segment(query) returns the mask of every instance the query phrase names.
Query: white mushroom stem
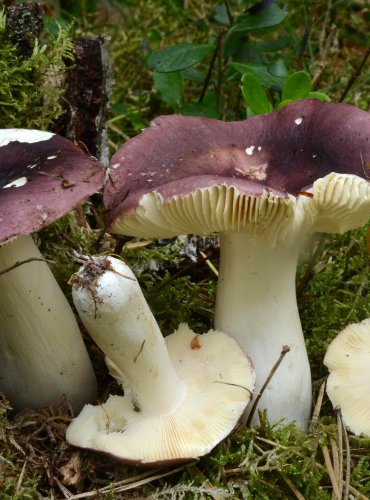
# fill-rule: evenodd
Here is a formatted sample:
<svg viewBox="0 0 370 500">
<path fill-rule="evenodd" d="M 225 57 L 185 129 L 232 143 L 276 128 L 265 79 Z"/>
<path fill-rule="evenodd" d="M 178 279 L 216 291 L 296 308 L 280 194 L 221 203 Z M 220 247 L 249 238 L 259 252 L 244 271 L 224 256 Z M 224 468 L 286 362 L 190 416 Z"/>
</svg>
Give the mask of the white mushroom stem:
<svg viewBox="0 0 370 500">
<path fill-rule="evenodd" d="M 117 259 L 105 258 L 95 258 L 83 268 L 73 280 L 73 299 L 77 310 L 88 332 L 106 355 L 108 364 L 114 376 L 128 389 L 132 391 L 134 400 L 138 407 L 149 416 L 170 414 L 176 410 L 186 396 L 186 385 L 177 375 L 168 354 L 164 339 L 154 317 L 149 308 L 134 275 L 127 265 Z M 104 260 L 112 265 L 112 270 L 106 270 L 97 280 L 86 286 L 92 268 L 95 264 L 97 269 Z"/>
<path fill-rule="evenodd" d="M 10 400 L 15 409 L 21 409 L 26 407 L 37 408 L 47 405 L 56 405 L 63 393 L 68 397 L 68 401 L 77 413 L 87 401 L 95 399 L 97 392 L 96 379 L 74 315 L 68 303 L 46 263 L 39 261 L 31 261 L 0 275 L 0 388 Z M 0 248 L 0 269 L 8 268 L 16 263 L 32 258 L 43 259 L 31 236 L 21 236 L 7 243 Z"/>
<path fill-rule="evenodd" d="M 298 426 L 306 429 L 311 407 L 311 383 L 310 370 L 296 300 L 295 277 L 301 237 L 279 242 L 274 246 L 268 240 L 241 233 L 220 234 L 221 260 L 219 274 L 216 307 L 215 327 L 225 332 L 237 340 L 242 349 L 250 355 L 256 370 L 256 393 L 260 389 L 274 364 L 278 359 L 284 345 L 290 346 L 290 350 L 273 376 L 258 405 L 259 409 L 268 409 L 268 417 L 272 423 L 284 419 L 289 422 L 295 420 Z M 258 417 L 255 413 L 254 422 L 258 424 Z"/>
</svg>

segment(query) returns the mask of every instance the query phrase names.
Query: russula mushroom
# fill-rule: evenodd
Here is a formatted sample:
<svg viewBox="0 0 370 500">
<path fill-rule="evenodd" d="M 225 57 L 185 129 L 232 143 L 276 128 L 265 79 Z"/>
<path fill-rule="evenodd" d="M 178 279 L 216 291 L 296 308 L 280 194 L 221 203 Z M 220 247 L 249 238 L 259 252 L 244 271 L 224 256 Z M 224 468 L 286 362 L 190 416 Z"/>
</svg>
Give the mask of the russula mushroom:
<svg viewBox="0 0 370 500">
<path fill-rule="evenodd" d="M 218 331 L 196 336 L 186 324 L 181 324 L 176 332 L 164 339 L 130 268 L 120 260 L 110 257 L 92 257 L 72 279 L 74 304 L 86 329 L 105 354 L 108 367 L 113 375 L 124 386 L 125 396 L 110 396 L 106 402 L 98 406 L 86 405 L 79 416 L 75 418 L 67 430 L 66 439 L 74 445 L 107 453 L 122 461 L 138 465 L 180 462 L 204 455 L 232 431 L 250 399 L 254 384 L 255 374 L 249 359 L 233 339 Z"/>
<path fill-rule="evenodd" d="M 135 236 L 164 238 L 187 233 L 207 234 L 219 232 L 221 257 L 216 305 L 215 327 L 233 336 L 252 358 L 257 376 L 256 389 L 259 390 L 280 353 L 284 344 L 291 349 L 274 375 L 259 403 L 259 409 L 267 408 L 270 421 L 275 422 L 285 419 L 305 428 L 311 409 L 311 383 L 310 370 L 296 301 L 295 278 L 298 254 L 306 235 L 313 232 L 342 232 L 363 225 L 370 217 L 370 187 L 368 181 L 370 154 L 370 114 L 346 104 L 323 103 L 317 100 L 302 100 L 290 104 L 280 110 L 239 122 L 225 122 L 204 118 L 172 115 L 158 118 L 137 137 L 131 139 L 113 156 L 104 195 L 108 230 L 113 233 Z"/>
<path fill-rule="evenodd" d="M 102 186 L 104 174 L 102 167 L 96 159 L 88 156 L 66 139 L 52 133 L 26 129 L 0 129 L 0 269 L 4 270 L 19 262 L 35 259 L 1 274 L 0 279 L 0 387 L 17 410 L 27 407 L 36 408 L 47 405 L 55 405 L 64 393 L 74 410 L 79 411 L 85 402 L 95 399 L 97 388 L 95 376 L 73 312 L 46 263 L 41 261 L 42 257 L 30 234 L 56 220 L 89 195 L 97 191 Z"/>
<path fill-rule="evenodd" d="M 336 336 L 329 346 L 324 359 L 324 363 L 330 372 L 327 382 L 326 390 L 334 408 L 340 408 L 345 423 L 354 434 L 370 436 L 370 318 L 358 323 L 350 324 Z"/>
</svg>

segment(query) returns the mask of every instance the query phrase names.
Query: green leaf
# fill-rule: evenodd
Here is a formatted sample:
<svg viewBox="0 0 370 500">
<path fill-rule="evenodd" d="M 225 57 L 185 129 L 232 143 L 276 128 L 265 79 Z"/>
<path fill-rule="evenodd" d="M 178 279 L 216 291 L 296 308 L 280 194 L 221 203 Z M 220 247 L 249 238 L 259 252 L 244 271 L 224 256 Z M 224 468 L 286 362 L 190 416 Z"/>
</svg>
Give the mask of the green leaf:
<svg viewBox="0 0 370 500">
<path fill-rule="evenodd" d="M 284 77 L 272 74 L 266 66 L 267 65 L 252 63 L 240 63 L 232 62 L 231 66 L 240 73 L 244 74 L 248 72 L 252 72 L 260 81 L 264 86 L 271 87 L 276 87 L 281 88 L 284 84 L 286 79 Z"/>
<path fill-rule="evenodd" d="M 214 50 L 213 46 L 208 44 L 196 45 L 198 44 L 181 44 L 169 47 L 157 52 L 150 54 L 147 60 L 147 64 L 150 69 L 154 69 L 158 72 L 172 72 L 184 69 L 194 65 L 199 62 Z"/>
<path fill-rule="evenodd" d="M 155 71 L 153 75 L 154 86 L 160 95 L 162 100 L 168 104 L 175 109 L 181 102 L 181 97 L 184 86 L 184 81 L 183 76 L 181 71 L 168 73 L 162 73 Z"/>
<path fill-rule="evenodd" d="M 316 99 L 326 102 L 331 102 L 331 101 L 330 97 L 326 94 L 321 92 L 315 91 L 308 93 L 307 98 Z"/>
<path fill-rule="evenodd" d="M 272 105 L 268 99 L 266 92 L 263 87 L 259 79 L 252 73 L 245 73 L 242 78 L 242 91 L 243 97 L 246 103 L 251 110 L 256 114 L 263 114 L 272 111 Z"/>
<path fill-rule="evenodd" d="M 287 12 L 281 9 L 275 4 L 269 8 L 264 10 L 258 14 L 254 15 L 247 14 L 243 14 L 237 18 L 232 27 L 227 32 L 224 43 L 224 54 L 226 58 L 233 55 L 239 51 L 245 42 L 244 35 L 254 31 L 275 26 L 281 23 L 287 17 Z"/>
<path fill-rule="evenodd" d="M 219 119 L 220 117 L 220 113 L 218 108 L 216 95 L 215 92 L 208 92 L 202 102 L 194 101 L 185 104 L 180 107 L 177 111 L 181 114 L 185 115 L 198 116 Z"/>
<path fill-rule="evenodd" d="M 288 14 L 286 10 L 281 9 L 274 3 L 270 8 L 266 9 L 255 15 L 243 14 L 236 19 L 234 26 L 230 29 L 229 33 L 234 32 L 248 32 L 258 30 L 275 26 L 281 24 L 284 20 Z"/>
<path fill-rule="evenodd" d="M 290 100 L 294 101 L 300 99 L 305 98 L 311 89 L 311 80 L 310 76 L 307 72 L 303 71 L 299 71 L 290 75 L 287 79 L 285 84 L 283 88 L 282 101 L 286 100 Z"/>
</svg>

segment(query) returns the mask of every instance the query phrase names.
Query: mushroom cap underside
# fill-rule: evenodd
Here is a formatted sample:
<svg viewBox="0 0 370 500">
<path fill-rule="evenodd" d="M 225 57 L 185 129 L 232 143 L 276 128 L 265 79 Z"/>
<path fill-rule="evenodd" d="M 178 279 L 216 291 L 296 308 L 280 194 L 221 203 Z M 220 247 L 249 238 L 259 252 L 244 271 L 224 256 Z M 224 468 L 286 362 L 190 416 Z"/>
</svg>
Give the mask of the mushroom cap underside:
<svg viewBox="0 0 370 500">
<path fill-rule="evenodd" d="M 197 177 L 198 187 L 189 190 L 189 178 L 168 184 L 150 192 L 134 195 L 135 201 L 130 197 L 110 213 L 113 217 L 109 230 L 114 233 L 134 236 L 163 238 L 192 233 L 204 235 L 216 232 L 245 232 L 274 242 L 284 240 L 288 234 L 298 234 L 302 229 L 307 232 L 343 232 L 360 226 L 366 223 L 370 217 L 370 182 L 357 176 L 349 174 L 330 173 L 323 178 L 317 180 L 309 190 L 296 197 L 267 190 L 259 185 L 250 186 L 239 182 L 216 179 L 209 184 L 209 178 Z M 173 190 L 176 183 L 177 193 Z"/>
<path fill-rule="evenodd" d="M 85 198 L 99 190 L 104 182 L 104 174 L 103 167 L 96 158 L 89 156 L 71 142 L 63 137 L 53 133 L 27 129 L 0 129 L 0 241 L 4 242 L 13 237 L 23 234 L 28 234 L 49 224 L 63 215 Z"/>
<path fill-rule="evenodd" d="M 166 338 L 166 342 L 170 357 L 179 376 L 187 384 L 187 395 L 174 413 L 161 416 L 147 416 L 135 406 L 130 391 L 124 396 L 110 396 L 106 402 L 99 406 L 86 405 L 79 416 L 73 421 L 67 431 L 67 440 L 74 445 L 107 453 L 122 461 L 139 465 L 178 462 L 195 458 L 206 454 L 233 430 L 250 399 L 255 381 L 255 375 L 251 362 L 239 347 L 235 341 L 222 332 L 213 331 L 203 335 L 195 335 L 187 325 L 182 324 L 176 332 Z"/>
<path fill-rule="evenodd" d="M 360 323 L 351 324 L 339 333 L 329 346 L 324 359 L 324 363 L 330 371 L 327 383 L 327 393 L 334 407 L 340 408 L 345 424 L 356 434 L 362 434 L 370 436 L 370 318 Z"/>
</svg>

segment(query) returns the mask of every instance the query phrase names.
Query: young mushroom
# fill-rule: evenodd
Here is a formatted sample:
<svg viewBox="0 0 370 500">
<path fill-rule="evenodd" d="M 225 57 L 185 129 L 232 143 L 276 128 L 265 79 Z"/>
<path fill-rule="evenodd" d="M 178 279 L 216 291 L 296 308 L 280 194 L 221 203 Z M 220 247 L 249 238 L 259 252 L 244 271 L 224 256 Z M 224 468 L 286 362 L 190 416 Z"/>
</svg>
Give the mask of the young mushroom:
<svg viewBox="0 0 370 500">
<path fill-rule="evenodd" d="M 206 234 L 219 233 L 221 254 L 214 326 L 234 337 L 253 360 L 257 375 L 256 390 L 260 389 L 285 344 L 290 349 L 260 400 L 259 409 L 267 409 L 271 423 L 286 419 L 305 429 L 311 411 L 311 383 L 310 370 L 296 301 L 295 278 L 298 255 L 306 236 L 314 232 L 341 232 L 361 226 L 370 217 L 370 187 L 368 180 L 370 153 L 370 114 L 348 105 L 325 103 L 315 100 L 300 100 L 278 111 L 239 122 L 225 122 L 209 119 L 176 115 L 159 117 L 139 136 L 129 140 L 112 158 L 109 178 L 105 187 L 104 198 L 108 230 L 113 233 L 135 236 L 164 238 L 187 233 Z"/>
<path fill-rule="evenodd" d="M 75 418 L 67 430 L 66 439 L 74 445 L 107 453 L 122 461 L 134 464 L 159 464 L 189 460 L 206 454 L 232 431 L 251 397 L 255 377 L 251 362 L 234 340 L 221 332 L 211 332 L 197 336 L 186 324 L 181 324 L 176 332 L 164 339 L 143 295 L 135 276 L 126 264 L 114 257 L 92 257 L 72 279 L 74 303 L 82 321 L 89 333 L 105 354 L 107 364 L 112 374 L 124 388 L 124 396 L 110 396 L 106 402 L 98 406 L 86 405 L 79 416 Z"/>
<path fill-rule="evenodd" d="M 0 268 L 2 272 L 0 276 L 0 388 L 7 396 L 15 409 L 36 408 L 47 405 L 55 405 L 64 393 L 73 409 L 77 412 L 86 402 L 95 398 L 97 393 L 96 379 L 73 312 L 30 234 L 58 219 L 78 203 L 101 187 L 104 175 L 102 167 L 96 159 L 88 156 L 66 139 L 52 133 L 26 129 L 0 129 Z"/>
<path fill-rule="evenodd" d="M 326 389 L 333 406 L 340 409 L 345 423 L 354 434 L 370 436 L 370 318 L 358 323 L 350 324 L 336 336 L 329 346 L 324 359 L 324 363 L 330 371 Z"/>
</svg>

